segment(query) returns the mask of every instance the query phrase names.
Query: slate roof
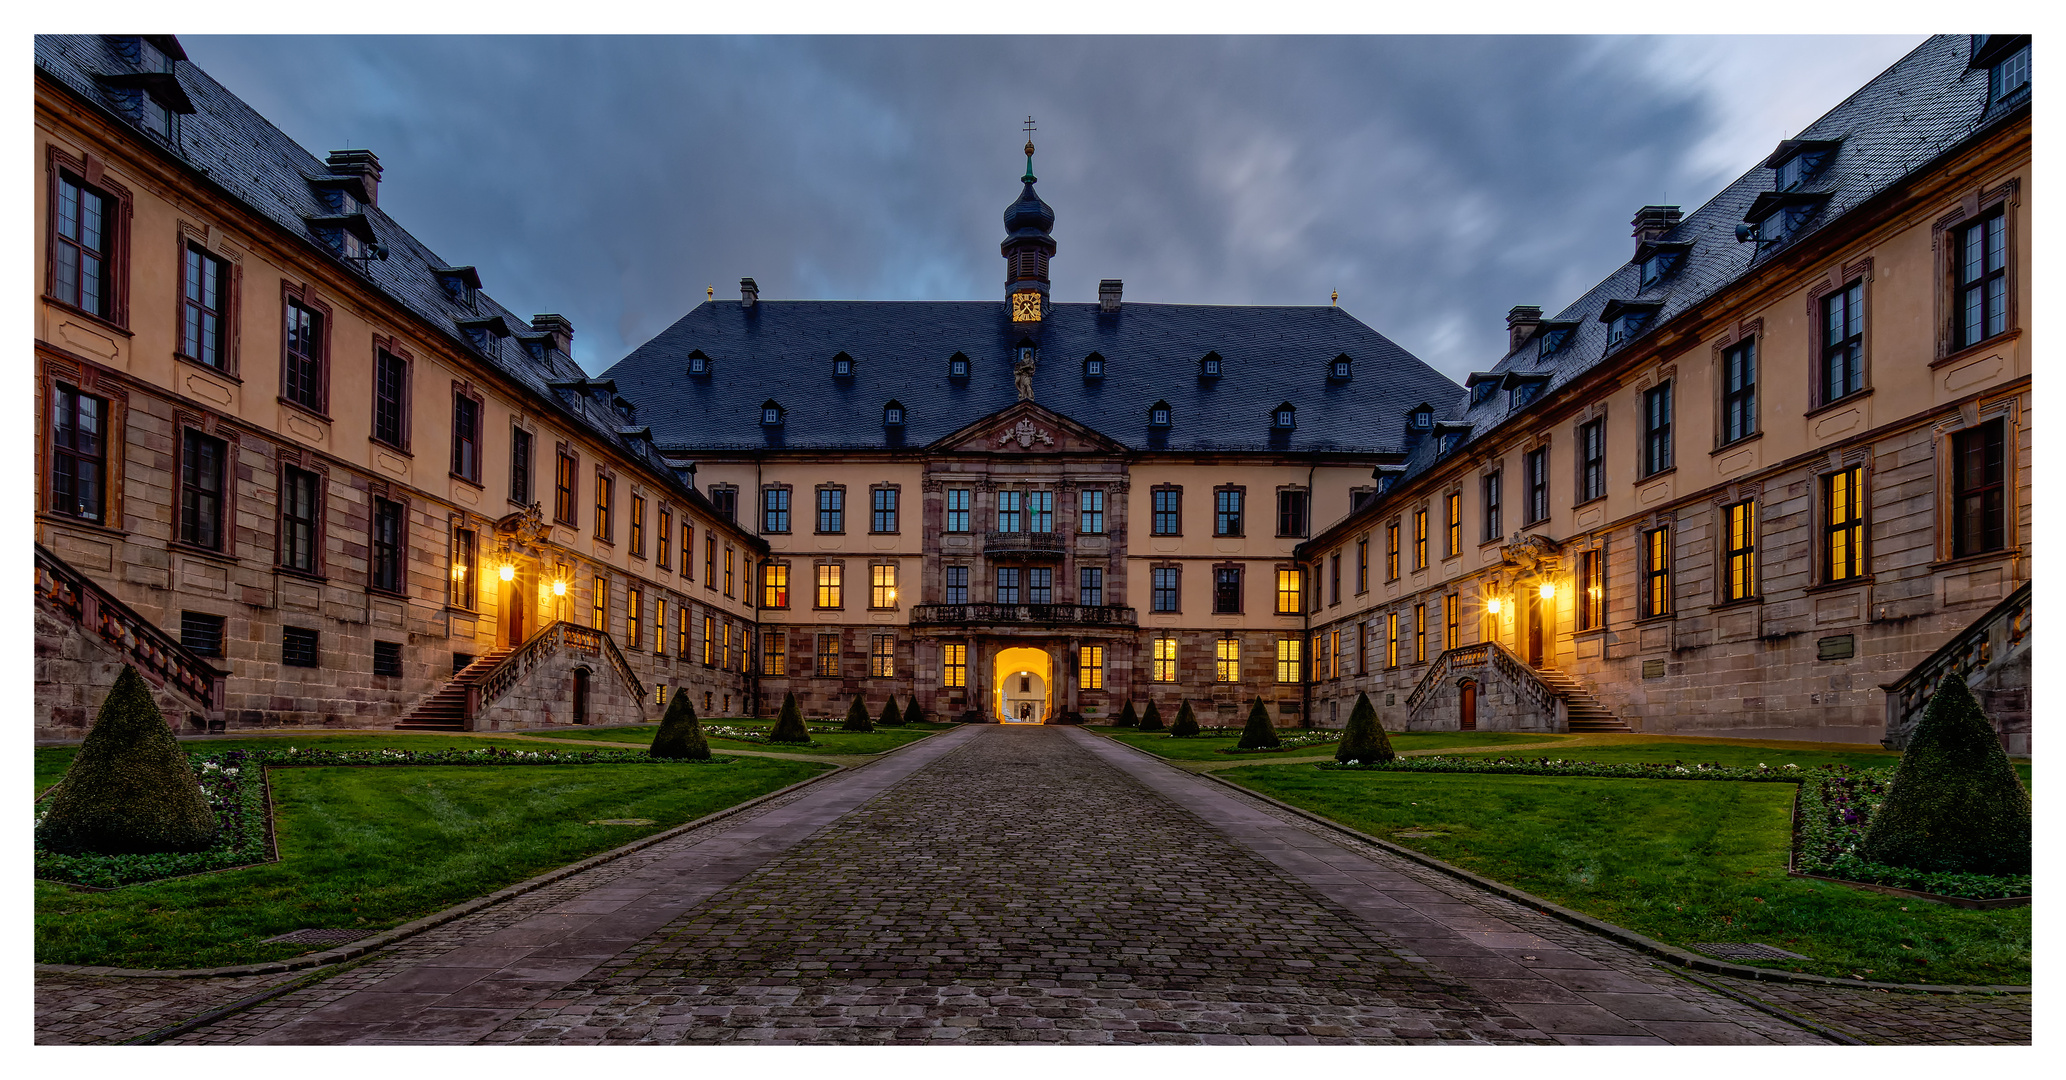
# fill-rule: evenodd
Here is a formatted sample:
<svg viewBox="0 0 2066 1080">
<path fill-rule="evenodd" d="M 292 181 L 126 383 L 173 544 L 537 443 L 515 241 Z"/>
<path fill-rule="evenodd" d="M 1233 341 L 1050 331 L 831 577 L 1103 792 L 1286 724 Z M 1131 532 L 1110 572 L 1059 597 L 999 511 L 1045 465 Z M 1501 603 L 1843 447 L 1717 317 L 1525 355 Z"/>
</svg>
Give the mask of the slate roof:
<svg viewBox="0 0 2066 1080">
<path fill-rule="evenodd" d="M 1406 412 L 1424 401 L 1453 401 L 1457 386 L 1399 346 L 1338 308 L 1129 304 L 1107 314 L 1095 303 L 1055 303 L 1035 330 L 1010 321 L 1006 302 L 846 301 L 760 301 L 751 308 L 730 300 L 705 302 L 608 370 L 606 376 L 640 405 L 639 418 L 669 454 L 764 447 L 835 448 L 921 447 L 1016 402 L 1012 352 L 1023 338 L 1037 344 L 1034 401 L 1132 449 L 1393 453 L 1404 450 Z M 787 411 L 779 433 L 762 429 L 760 407 L 772 398 Z M 1273 433 L 1270 412 L 1287 401 L 1297 409 L 1294 429 Z M 893 399 L 906 408 L 902 435 L 883 426 L 883 407 Z M 1149 410 L 1158 400 L 1169 403 L 1172 423 L 1165 432 L 1150 427 Z M 700 350 L 712 360 L 709 377 L 687 377 L 688 354 Z M 1353 360 L 1350 380 L 1329 381 L 1330 364 L 1343 353 Z M 1219 379 L 1201 379 L 1201 359 L 1215 351 L 1223 360 Z M 971 361 L 967 380 L 950 379 L 948 362 L 958 351 Z M 851 379 L 833 377 L 833 358 L 843 351 L 855 361 Z M 1104 378 L 1087 378 L 1084 361 L 1094 352 L 1106 360 Z"/>
<path fill-rule="evenodd" d="M 1787 142 L 1837 141 L 1835 152 L 1801 190 L 1826 197 L 1819 209 L 1780 244 L 1739 243 L 1734 232 L 1762 195 L 1769 204 L 1775 181 L 1770 167 L 1784 151 L 1760 162 L 1656 241 L 1691 245 L 1679 269 L 1647 289 L 1639 289 L 1639 267 L 1632 262 L 1621 266 L 1548 321 L 1576 324 L 1563 346 L 1547 358 L 1539 356 L 1539 335 L 1504 357 L 1485 374 L 1548 373 L 1551 382 L 1518 410 L 1510 409 L 1510 395 L 1501 391 L 1472 407 L 1467 397 L 1450 402 L 1473 432 L 1446 456 L 1433 440 L 1418 445 L 1407 461 L 1409 477 L 1494 435 L 1520 414 L 1555 407 L 1557 391 L 1608 359 L 1608 328 L 1599 318 L 1608 309 L 1652 302 L 1662 304 L 1648 325 L 1653 332 L 1763 263 L 1835 222 L 1845 214 L 1946 153 L 2011 110 L 1998 107 L 1989 114 L 1987 71 L 1967 69 L 1971 46 L 1967 35 L 1940 35 L 1929 39 Z M 1644 334 L 1618 347 L 1612 355 L 1641 352 Z M 1384 501 L 1379 499 L 1362 512 L 1375 515 Z"/>
<path fill-rule="evenodd" d="M 524 342 L 540 340 L 529 321 L 504 308 L 485 293 L 476 293 L 470 306 L 446 292 L 435 270 L 451 271 L 456 264 L 432 252 L 376 206 L 364 207 L 365 226 L 390 251 L 387 260 L 341 260 L 311 232 L 310 220 L 336 216 L 312 185 L 338 181 L 327 166 L 191 62 L 178 61 L 173 73 L 196 111 L 178 118 L 176 148 L 134 123 L 100 87 L 98 78 L 131 74 L 135 69 L 103 35 L 38 35 L 35 40 L 36 69 L 115 119 L 132 125 L 137 141 L 183 161 L 228 196 L 361 277 L 369 287 L 425 321 L 453 345 L 486 361 L 497 372 L 555 405 L 562 419 L 588 436 L 650 466 L 663 483 L 680 478 L 639 429 L 626 428 L 607 393 L 587 393 L 578 387 L 585 374 L 569 355 L 547 347 L 534 357 Z M 513 335 L 486 334 L 481 349 L 461 330 L 461 323 L 500 318 Z"/>
</svg>

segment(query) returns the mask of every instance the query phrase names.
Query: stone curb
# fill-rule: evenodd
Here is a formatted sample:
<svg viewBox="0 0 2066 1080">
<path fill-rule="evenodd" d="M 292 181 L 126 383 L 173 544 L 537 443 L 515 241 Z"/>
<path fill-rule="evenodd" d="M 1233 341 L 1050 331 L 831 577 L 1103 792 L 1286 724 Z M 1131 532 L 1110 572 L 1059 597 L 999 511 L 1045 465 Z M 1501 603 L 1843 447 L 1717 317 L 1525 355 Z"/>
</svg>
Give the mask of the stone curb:
<svg viewBox="0 0 2066 1080">
<path fill-rule="evenodd" d="M 1804 973 L 1785 972 L 1728 963 L 1684 950 L 1543 899 L 1519 889 L 1368 834 L 1246 788 L 1212 773 L 1178 770 L 1251 796 L 1325 827 L 1356 838 L 1385 851 L 1452 876 L 1672 963 L 1692 970 L 1768 982 L 1784 982 L 1829 987 L 1848 987 L 1939 994 L 2030 994 L 2030 986 L 1913 984 L 1839 979 Z M 1127 747 L 1168 765 L 1167 760 L 1132 747 Z"/>
<path fill-rule="evenodd" d="M 861 768 L 887 755 L 924 741 L 920 738 L 853 767 L 829 763 L 830 770 L 752 799 L 714 812 L 678 826 L 570 864 L 347 945 L 286 960 L 255 964 L 196 969 L 131 969 L 85 965 L 35 964 L 37 974 L 68 974 L 104 977 L 157 978 L 203 978 L 274 974 L 327 965 L 360 957 L 393 943 L 627 855 L 745 811 L 806 786 Z"/>
</svg>

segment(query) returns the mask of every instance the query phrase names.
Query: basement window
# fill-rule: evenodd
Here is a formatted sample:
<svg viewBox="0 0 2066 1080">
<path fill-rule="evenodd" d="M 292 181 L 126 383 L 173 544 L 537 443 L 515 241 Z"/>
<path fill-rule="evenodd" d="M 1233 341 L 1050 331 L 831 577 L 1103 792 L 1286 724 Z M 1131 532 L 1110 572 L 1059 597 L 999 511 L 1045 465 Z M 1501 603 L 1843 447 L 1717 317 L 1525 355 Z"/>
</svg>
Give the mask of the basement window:
<svg viewBox="0 0 2066 1080">
<path fill-rule="evenodd" d="M 375 641 L 374 645 L 373 664 L 373 672 L 376 676 L 397 677 L 403 675 L 402 658 L 402 645 L 397 642 Z"/>
<path fill-rule="evenodd" d="M 222 645 L 225 619 L 221 616 L 183 610 L 181 614 L 181 644 L 190 651 L 203 656 L 222 657 Z"/>
</svg>

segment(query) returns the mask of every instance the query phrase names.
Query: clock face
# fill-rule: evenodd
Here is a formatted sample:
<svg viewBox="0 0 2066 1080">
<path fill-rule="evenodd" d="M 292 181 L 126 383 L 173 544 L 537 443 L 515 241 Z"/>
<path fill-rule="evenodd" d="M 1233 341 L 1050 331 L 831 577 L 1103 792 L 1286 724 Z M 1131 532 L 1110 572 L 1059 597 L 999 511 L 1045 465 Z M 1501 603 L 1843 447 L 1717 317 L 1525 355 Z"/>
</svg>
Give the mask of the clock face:
<svg viewBox="0 0 2066 1080">
<path fill-rule="evenodd" d="M 1022 322 L 1037 321 L 1041 320 L 1041 295 L 1034 291 L 1023 291 L 1014 294 L 1012 298 L 1012 313 L 1013 321 Z"/>
</svg>

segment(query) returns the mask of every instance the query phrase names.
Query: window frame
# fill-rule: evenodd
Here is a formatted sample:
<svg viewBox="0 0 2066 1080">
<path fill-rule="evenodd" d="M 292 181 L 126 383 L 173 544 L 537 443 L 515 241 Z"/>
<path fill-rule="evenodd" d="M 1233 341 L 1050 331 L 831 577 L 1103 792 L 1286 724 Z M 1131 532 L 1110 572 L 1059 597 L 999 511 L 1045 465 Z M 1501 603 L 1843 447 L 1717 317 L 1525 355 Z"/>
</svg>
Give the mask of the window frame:
<svg viewBox="0 0 2066 1080">
<path fill-rule="evenodd" d="M 579 453 L 565 443 L 558 443 L 556 448 L 553 522 L 578 530 L 579 486 Z"/>
<path fill-rule="evenodd" d="M 636 651 L 642 651 L 643 646 L 642 635 L 644 623 L 643 601 L 644 591 L 640 585 L 628 583 L 625 625 L 625 648 Z"/>
<path fill-rule="evenodd" d="M 1728 447 L 1760 435 L 1757 395 L 1759 334 L 1753 333 L 1718 347 L 1718 365 L 1720 418 L 1717 427 L 1717 448 Z"/>
<path fill-rule="evenodd" d="M 1462 532 L 1461 487 L 1451 489 L 1445 496 L 1445 507 L 1447 518 L 1445 525 L 1447 548 L 1445 557 L 1450 558 L 1460 556 L 1462 552 Z"/>
<path fill-rule="evenodd" d="M 128 189 L 105 174 L 102 159 L 88 153 L 84 159 L 74 158 L 48 143 L 46 165 L 48 200 L 45 212 L 45 263 L 43 299 L 65 310 L 127 333 L 133 199 Z M 74 185 L 94 192 L 112 206 L 103 208 L 103 215 L 113 217 L 105 231 L 103 312 L 95 312 L 57 292 L 60 206 L 65 175 L 71 175 Z"/>
<path fill-rule="evenodd" d="M 1369 536 L 1365 534 L 1356 538 L 1356 586 L 1355 595 L 1362 596 L 1369 592 Z"/>
<path fill-rule="evenodd" d="M 450 475 L 477 488 L 482 487 L 482 445 L 486 416 L 485 404 L 481 395 L 468 384 L 454 381 L 452 392 L 452 457 Z M 460 420 L 464 407 L 471 405 L 473 419 L 470 443 Z"/>
<path fill-rule="evenodd" d="M 1241 538 L 1245 536 L 1245 485 L 1222 485 L 1214 487 L 1214 538 Z"/>
<path fill-rule="evenodd" d="M 870 535 L 897 535 L 900 531 L 900 485 L 892 484 L 870 486 Z"/>
<path fill-rule="evenodd" d="M 1079 646 L 1079 690 L 1104 690 L 1104 657 L 1105 647 L 1098 644 L 1084 644 Z"/>
<path fill-rule="evenodd" d="M 297 574 L 319 578 L 323 576 L 324 519 L 326 478 L 316 470 L 302 468 L 295 464 L 282 463 L 276 472 L 276 567 Z M 290 515 L 288 495 L 289 484 L 297 477 L 307 478 L 310 497 L 309 514 L 305 521 Z M 294 523 L 304 523 L 307 529 L 307 566 L 296 565 L 293 561 L 290 540 Z"/>
<path fill-rule="evenodd" d="M 1413 514 L 1414 526 L 1413 548 L 1414 552 L 1414 570 L 1419 571 L 1427 569 L 1429 562 L 1428 527 L 1429 509 L 1423 506 L 1416 509 Z"/>
<path fill-rule="evenodd" d="M 1600 416 L 1582 422 L 1577 429 L 1578 473 L 1577 500 L 1573 506 L 1580 506 L 1606 497 L 1605 439 L 1605 416 Z"/>
<path fill-rule="evenodd" d="M 898 609 L 897 592 L 898 562 L 870 562 L 870 588 L 869 611 L 892 611 Z"/>
<path fill-rule="evenodd" d="M 1104 517 L 1106 490 L 1101 487 L 1079 489 L 1078 532 L 1081 535 L 1102 535 L 1105 531 Z"/>
<path fill-rule="evenodd" d="M 952 689 L 965 688 L 967 684 L 967 644 L 943 641 L 941 649 L 942 671 L 942 687 Z"/>
<path fill-rule="evenodd" d="M 1667 379 L 1642 391 L 1641 399 L 1644 431 L 1643 447 L 1641 460 L 1644 478 L 1660 475 L 1674 469 L 1674 380 Z"/>
<path fill-rule="evenodd" d="M 787 677 L 787 638 L 786 631 L 780 628 L 771 628 L 762 634 L 760 675 L 772 677 Z"/>
<path fill-rule="evenodd" d="M 945 498 L 943 504 L 943 533 L 966 534 L 971 531 L 972 500 L 972 488 L 947 488 L 945 492 Z"/>
<path fill-rule="evenodd" d="M 447 606 L 458 610 L 473 611 L 478 610 L 479 550 L 478 531 L 459 521 L 455 521 L 449 531 Z"/>
<path fill-rule="evenodd" d="M 1385 634 L 1386 642 L 1386 669 L 1397 669 L 1400 665 L 1400 636 L 1398 630 L 1399 616 L 1396 610 L 1386 612 Z"/>
<path fill-rule="evenodd" d="M 177 284 L 180 316 L 177 321 L 175 357 L 233 378 L 238 374 L 237 351 L 239 323 L 238 308 L 241 266 L 213 251 L 191 234 L 182 237 Z M 191 270 L 189 256 L 198 257 L 205 267 L 212 263 L 216 267 L 219 279 L 218 293 L 219 307 L 213 311 L 198 305 L 188 294 Z M 189 328 L 193 313 L 198 306 L 204 317 L 211 313 L 216 320 L 216 359 L 212 362 L 192 347 Z"/>
<path fill-rule="evenodd" d="M 510 488 L 509 501 L 520 507 L 528 507 L 535 501 L 532 497 L 535 493 L 535 460 L 537 439 L 533 432 L 513 420 L 510 429 Z"/>
<path fill-rule="evenodd" d="M 1386 545 L 1385 550 L 1385 581 L 1389 583 L 1398 581 L 1401 576 L 1401 522 L 1396 518 L 1386 523 L 1385 528 Z"/>
<path fill-rule="evenodd" d="M 283 624 L 281 642 L 281 666 L 317 669 L 321 667 L 320 657 L 321 651 L 319 630 Z M 307 662 L 296 658 L 298 653 L 290 641 L 290 637 L 299 638 L 305 634 Z"/>
<path fill-rule="evenodd" d="M 1277 683 L 1281 685 L 1297 684 L 1304 681 L 1303 643 L 1301 638 L 1292 636 L 1280 636 L 1278 640 L 1277 657 Z"/>
<path fill-rule="evenodd" d="M 278 401 L 326 422 L 330 422 L 331 342 L 335 322 L 331 305 L 315 296 L 312 290 L 287 282 L 282 283 Z M 297 309 L 311 316 L 315 322 L 315 354 L 297 353 L 293 346 L 294 313 Z M 314 368 L 308 380 L 308 398 L 298 397 L 294 389 L 297 360 Z"/>
<path fill-rule="evenodd" d="M 1079 606 L 1096 607 L 1104 606 L 1104 566 L 1078 566 L 1077 602 Z"/>
<path fill-rule="evenodd" d="M 1280 564 L 1275 567 L 1277 588 L 1275 610 L 1276 615 L 1301 615 L 1305 613 L 1305 592 L 1306 584 L 1302 567 L 1295 564 Z"/>
<path fill-rule="evenodd" d="M 1310 534 L 1310 492 L 1307 488 L 1294 486 L 1278 488 L 1278 513 L 1277 536 L 1281 538 L 1304 538 Z"/>
<path fill-rule="evenodd" d="M 1482 544 L 1494 543 L 1504 538 L 1502 522 L 1503 480 L 1503 468 L 1496 468 L 1481 474 Z"/>
<path fill-rule="evenodd" d="M 1759 600 L 1758 513 L 1756 499 L 1744 499 L 1721 507 L 1719 529 L 1722 564 L 1718 576 L 1719 602 L 1726 604 Z"/>
<path fill-rule="evenodd" d="M 2010 199 L 2003 192 L 2003 197 L 1994 198 L 1969 218 L 1962 217 L 1949 225 L 1946 246 L 1948 250 L 1949 318 L 1947 355 L 1979 347 L 2017 329 L 2016 278 L 2014 259 L 2014 224 L 2008 211 Z M 1967 236 L 1999 221 L 1999 269 L 1985 269 L 1984 251 L 1987 234 L 1983 231 L 1983 261 L 1981 277 L 1973 281 L 1965 280 Z M 2000 282 L 2000 328 L 1988 333 L 1986 329 L 1990 316 L 1982 311 L 1980 336 L 1968 340 L 1969 331 L 1967 294 L 1978 287 L 1984 303 L 1989 283 Z"/>
<path fill-rule="evenodd" d="M 1523 458 L 1524 488 L 1524 516 L 1523 527 L 1540 524 L 1547 521 L 1550 515 L 1550 448 L 1546 445 L 1537 447 L 1524 453 Z"/>
<path fill-rule="evenodd" d="M 870 634 L 870 678 L 896 678 L 896 634 Z"/>
<path fill-rule="evenodd" d="M 845 485 L 828 484 L 818 486 L 814 489 L 815 535 L 844 535 L 844 505 Z"/>
<path fill-rule="evenodd" d="M 1444 652 L 1459 647 L 1460 641 L 1460 595 L 1452 592 L 1443 594 L 1443 630 Z"/>
<path fill-rule="evenodd" d="M 1239 563 L 1223 563 L 1213 566 L 1213 615 L 1244 615 L 1245 590 L 1243 576 L 1244 566 Z"/>
<path fill-rule="evenodd" d="M 1228 634 L 1215 639 L 1214 661 L 1215 667 L 1215 683 L 1231 684 L 1240 682 L 1240 655 L 1239 636 Z"/>
<path fill-rule="evenodd" d="M 233 543 L 225 525 L 235 519 L 230 506 L 232 492 L 229 477 L 233 475 L 229 462 L 234 444 L 232 440 L 212 435 L 196 424 L 182 422 L 174 471 L 178 502 L 175 515 L 176 543 L 191 549 L 227 555 L 233 554 Z M 199 512 L 201 498 L 212 493 L 188 481 L 187 473 L 201 443 L 212 443 L 217 449 L 212 513 L 206 523 L 212 527 L 213 541 L 207 542 L 197 538 L 201 521 L 189 515 Z M 193 510 L 189 509 L 188 490 L 194 489 Z"/>
<path fill-rule="evenodd" d="M 835 611 L 844 609 L 843 596 L 843 561 L 820 561 L 814 564 L 814 610 Z"/>
<path fill-rule="evenodd" d="M 1151 597 L 1151 613 L 1181 614 L 1181 565 L 1174 563 L 1159 563 L 1150 567 Z"/>
<path fill-rule="evenodd" d="M 762 564 L 762 601 L 760 606 L 764 610 L 789 610 L 789 575 L 790 563 L 785 560 L 772 560 Z"/>
<path fill-rule="evenodd" d="M 1177 636 L 1164 633 L 1151 637 L 1151 682 L 1172 683 L 1177 681 L 1179 666 L 1178 654 L 1179 649 Z"/>
<path fill-rule="evenodd" d="M 656 539 L 655 564 L 658 569 L 665 571 L 671 571 L 673 567 L 673 546 L 674 516 L 672 506 L 663 500 L 658 505 L 656 513 Z"/>
<path fill-rule="evenodd" d="M 614 544 L 614 472 L 603 465 L 597 464 L 595 472 L 595 518 L 593 524 L 593 535 L 596 542 Z"/>
<path fill-rule="evenodd" d="M 1578 552 L 1575 587 L 1577 593 L 1574 604 L 1575 629 L 1581 633 L 1603 630 L 1607 628 L 1605 578 L 1606 546 L 1604 541 L 1597 547 Z"/>
<path fill-rule="evenodd" d="M 943 567 L 942 586 L 943 603 L 952 604 L 970 604 L 971 568 L 966 565 L 950 565 Z"/>
<path fill-rule="evenodd" d="M 49 435 L 48 493 L 45 502 L 47 511 L 96 528 L 110 528 L 118 502 L 118 490 L 113 481 L 114 456 L 110 450 L 117 444 L 113 434 L 114 399 L 89 392 L 84 388 L 58 379 L 45 379 L 52 419 L 47 424 Z M 78 431 L 79 398 L 98 403 L 96 436 L 98 453 L 84 454 L 78 450 L 76 434 L 70 447 L 63 445 L 60 434 L 66 429 L 58 419 L 64 408 L 63 403 L 68 394 L 71 400 L 71 431 Z M 94 516 L 78 512 L 79 464 L 82 460 L 96 465 Z M 72 462 L 70 489 L 73 508 L 60 507 L 60 464 L 67 460 Z"/>
<path fill-rule="evenodd" d="M 641 559 L 645 559 L 645 516 L 647 500 L 643 492 L 634 484 L 631 489 L 628 517 L 628 549 L 631 556 Z"/>
<path fill-rule="evenodd" d="M 1182 504 L 1183 488 L 1179 485 L 1163 484 L 1150 488 L 1151 502 L 1151 536 L 1181 537 L 1183 533 Z M 1171 527 L 1165 530 L 1165 524 Z"/>
<path fill-rule="evenodd" d="M 1949 558 L 1958 559 L 2000 554 L 2014 547 L 2012 504 L 2013 445 L 2007 416 L 1997 415 L 1949 434 L 1946 440 L 1950 478 L 1947 488 L 1949 500 Z M 1982 482 L 1968 487 L 1966 463 L 1972 442 L 1980 443 Z M 1981 546 L 1969 547 L 1966 542 L 1968 520 L 1980 521 Z M 1990 481 L 1983 475 L 1988 468 L 1985 456 L 1991 441 L 1997 454 L 1992 467 L 1998 474 Z M 1996 542 L 1987 544 L 1988 516 L 1993 516 L 1992 529 Z M 1978 497 L 1977 513 L 1968 511 L 1968 503 Z M 1986 503 L 1988 494 L 1996 496 L 1991 510 Z"/>
<path fill-rule="evenodd" d="M 761 535 L 785 535 L 791 532 L 793 493 L 792 485 L 776 483 L 763 485 L 761 489 L 760 522 Z"/>
<path fill-rule="evenodd" d="M 1023 534 L 1025 524 L 1024 491 L 1016 489 L 1000 489 L 995 492 L 995 520 L 997 532 L 1009 535 Z"/>
<path fill-rule="evenodd" d="M 1820 529 L 1818 538 L 1820 581 L 1826 585 L 1853 585 L 1869 580 L 1867 557 L 1869 499 L 1867 494 L 1865 465 L 1852 464 L 1820 476 L 1817 505 Z M 1840 517 L 1836 498 L 1840 489 L 1846 493 L 1848 511 Z"/>
<path fill-rule="evenodd" d="M 1869 353 L 1867 327 L 1870 321 L 1869 298 L 1866 286 L 1870 276 L 1869 272 L 1844 274 L 1842 284 L 1816 295 L 1813 302 L 1816 318 L 1814 335 L 1815 361 L 1814 365 L 1815 389 L 1810 399 L 1818 409 L 1858 397 L 1871 389 L 1868 362 Z M 1854 380 L 1850 360 L 1856 360 L 1855 385 L 1835 395 L 1830 394 L 1832 359 L 1844 359 L 1844 380 L 1847 386 Z M 1843 311 L 1845 336 L 1835 343 L 1830 340 L 1830 319 L 1833 306 Z M 1857 309 L 1857 324 L 1851 325 L 1851 310 Z M 1855 306 L 1848 298 L 1856 292 Z"/>
<path fill-rule="evenodd" d="M 1673 616 L 1671 569 L 1672 571 L 1671 525 L 1667 523 L 1643 530 L 1642 587 L 1639 599 L 1639 617 L 1643 619 L 1667 618 Z"/>
</svg>

